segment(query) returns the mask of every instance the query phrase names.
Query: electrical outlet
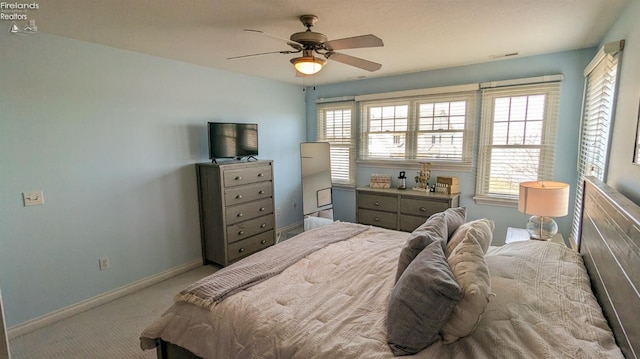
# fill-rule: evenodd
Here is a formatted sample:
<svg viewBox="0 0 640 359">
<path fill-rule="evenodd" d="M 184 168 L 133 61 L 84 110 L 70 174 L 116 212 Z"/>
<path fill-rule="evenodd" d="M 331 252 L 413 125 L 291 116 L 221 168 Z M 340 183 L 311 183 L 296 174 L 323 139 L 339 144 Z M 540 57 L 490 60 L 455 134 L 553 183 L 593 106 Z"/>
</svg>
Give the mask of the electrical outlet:
<svg viewBox="0 0 640 359">
<path fill-rule="evenodd" d="M 281 208 L 276 208 L 276 215 L 277 217 L 281 217 L 282 216 L 282 212 Z"/>
<path fill-rule="evenodd" d="M 40 191 L 22 192 L 24 207 L 28 206 L 43 205 L 44 203 L 43 194 L 42 190 L 38 190 Z"/>
<path fill-rule="evenodd" d="M 109 261 L 108 257 L 103 257 L 99 258 L 99 270 L 101 271 L 105 270 L 109 268 Z"/>
</svg>

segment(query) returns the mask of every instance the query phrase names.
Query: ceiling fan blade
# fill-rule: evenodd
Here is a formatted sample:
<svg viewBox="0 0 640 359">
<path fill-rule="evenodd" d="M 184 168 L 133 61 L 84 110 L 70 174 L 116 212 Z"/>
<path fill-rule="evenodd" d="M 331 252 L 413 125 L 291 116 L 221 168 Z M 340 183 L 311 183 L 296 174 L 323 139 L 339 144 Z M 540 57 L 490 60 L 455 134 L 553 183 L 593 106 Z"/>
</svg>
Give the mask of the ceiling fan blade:
<svg viewBox="0 0 640 359">
<path fill-rule="evenodd" d="M 227 60 L 237 59 L 251 57 L 277 53 L 284 54 L 288 54 L 300 52 L 301 51 L 290 51 L 287 50 L 283 51 L 275 51 L 267 52 L 252 54 L 236 56 L 232 57 L 228 57 Z"/>
<path fill-rule="evenodd" d="M 337 50 L 356 48 L 375 47 L 379 47 L 384 46 L 383 41 L 379 38 L 371 34 L 367 34 L 369 35 L 364 35 L 340 39 L 332 40 L 328 41 L 323 44 L 324 48 L 330 51 Z"/>
<path fill-rule="evenodd" d="M 243 29 L 243 31 L 251 33 L 254 33 L 267 36 L 272 38 L 283 42 L 297 50 L 302 50 L 302 45 L 300 44 L 284 38 L 265 32 L 261 30 L 251 29 Z"/>
<path fill-rule="evenodd" d="M 366 70 L 372 72 L 379 70 L 382 66 L 381 64 L 360 58 L 349 55 L 342 54 L 340 53 L 330 52 L 324 55 L 329 59 Z"/>
</svg>

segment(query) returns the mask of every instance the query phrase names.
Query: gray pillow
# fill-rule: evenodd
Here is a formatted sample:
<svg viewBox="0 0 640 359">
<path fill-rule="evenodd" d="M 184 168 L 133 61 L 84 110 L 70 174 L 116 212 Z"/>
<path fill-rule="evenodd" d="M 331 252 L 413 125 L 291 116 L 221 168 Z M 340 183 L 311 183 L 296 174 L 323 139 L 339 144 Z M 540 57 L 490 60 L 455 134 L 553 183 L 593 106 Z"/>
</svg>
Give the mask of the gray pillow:
<svg viewBox="0 0 640 359">
<path fill-rule="evenodd" d="M 396 283 L 404 271 L 411 262 L 422 250 L 435 241 L 442 241 L 443 251 L 446 247 L 446 243 L 450 235 L 461 225 L 466 221 L 466 208 L 462 207 L 456 208 L 450 208 L 443 212 L 436 213 L 431 216 L 419 227 L 411 233 L 400 254 L 398 264 L 395 281 L 396 279 Z"/>
<path fill-rule="evenodd" d="M 445 216 L 447 223 L 448 237 L 450 237 L 460 226 L 466 222 L 466 207 L 457 207 L 453 208 L 450 208 L 444 211 Z"/>
<path fill-rule="evenodd" d="M 433 242 L 422 251 L 418 255 L 409 265 L 393 288 L 388 304 L 386 321 L 388 345 L 395 356 L 415 354 L 433 343 L 438 339 L 440 330 L 447 322 L 453 309 L 462 297 L 462 292 L 449 267 L 442 246 L 439 242 Z"/>
</svg>

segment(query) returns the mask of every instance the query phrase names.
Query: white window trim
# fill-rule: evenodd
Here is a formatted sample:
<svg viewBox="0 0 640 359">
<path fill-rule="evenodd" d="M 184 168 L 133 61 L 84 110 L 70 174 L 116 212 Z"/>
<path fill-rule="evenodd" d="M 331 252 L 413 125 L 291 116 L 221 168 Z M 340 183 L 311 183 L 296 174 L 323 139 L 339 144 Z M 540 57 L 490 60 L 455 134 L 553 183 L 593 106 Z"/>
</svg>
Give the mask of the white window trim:
<svg viewBox="0 0 640 359">
<path fill-rule="evenodd" d="M 360 102 L 376 100 L 389 100 L 401 98 L 406 98 L 453 93 L 473 91 L 479 90 L 479 84 L 476 83 L 470 84 L 447 86 L 418 89 L 381 93 L 362 95 L 355 96 L 354 98 L 356 102 Z"/>
<path fill-rule="evenodd" d="M 472 172 L 474 159 L 473 146 L 475 129 L 477 94 L 478 84 L 462 85 L 403 91 L 354 97 L 356 101 L 365 99 L 370 100 L 359 102 L 358 141 L 357 146 L 358 152 L 357 161 L 360 166 L 383 168 L 412 167 L 418 168 L 420 162 L 431 162 L 433 170 Z M 413 159 L 395 159 L 363 158 L 362 154 L 365 149 L 365 124 L 368 120 L 367 113 L 364 109 L 369 106 L 385 106 L 406 103 L 409 107 L 409 116 L 416 116 L 416 104 L 421 102 L 440 101 L 447 102 L 461 99 L 467 101 L 467 112 L 464 132 L 462 160 L 446 160 L 417 158 Z M 414 95 L 416 94 L 423 95 L 415 97 L 403 97 L 400 95 Z M 415 118 L 410 119 L 410 127 L 415 124 Z M 408 151 L 414 151 L 413 147 Z"/>
<path fill-rule="evenodd" d="M 316 112 L 316 122 L 317 126 L 316 141 L 329 142 L 330 148 L 333 146 L 348 147 L 351 160 L 349 161 L 348 168 L 349 177 L 347 181 L 340 181 L 334 182 L 334 179 L 332 175 L 332 186 L 355 187 L 356 175 L 355 163 L 356 153 L 356 120 L 355 103 L 347 97 L 342 98 L 324 99 L 320 99 L 316 101 L 317 105 Z M 341 109 L 349 109 L 351 113 L 351 126 L 350 131 L 351 135 L 349 143 L 336 144 L 326 139 L 325 134 L 323 131 L 326 125 L 325 122 L 324 111 L 333 111 Z M 347 101 L 335 102 L 331 102 L 337 100 L 346 100 Z"/>
<path fill-rule="evenodd" d="M 496 81 L 485 82 L 480 84 L 480 89 L 504 87 L 524 85 L 528 85 L 540 83 L 556 82 L 560 82 L 564 80 L 564 75 L 560 74 L 554 75 L 549 75 L 534 77 L 515 79 L 508 80 Z"/>
<path fill-rule="evenodd" d="M 481 105 L 485 107 L 481 109 L 480 137 L 478 153 L 476 184 L 476 193 L 473 198 L 477 204 L 510 207 L 516 207 L 518 200 L 517 195 L 499 195 L 487 193 L 488 189 L 487 177 L 490 170 L 491 161 L 484 158 L 489 155 L 485 150 L 485 146 L 491 147 L 490 141 L 493 128 L 493 103 L 490 108 L 486 108 L 488 101 L 482 93 Z M 543 131 L 546 139 L 545 143 L 552 148 L 543 149 L 540 158 L 552 158 L 546 160 L 547 173 L 539 173 L 537 179 L 548 179 L 552 177 L 553 171 L 553 161 L 555 157 L 556 131 L 558 120 L 558 113 L 560 89 L 557 89 L 558 99 L 545 109 L 545 119 Z M 553 83 L 557 83 L 563 80 L 563 74 L 537 77 L 484 83 L 480 86 L 484 89 L 497 89 L 493 92 L 503 92 L 505 96 L 516 96 L 518 92 L 531 85 Z M 509 94 L 509 88 L 513 88 L 514 94 Z M 490 95 L 492 100 L 495 95 Z"/>
<path fill-rule="evenodd" d="M 422 161 L 414 160 L 407 161 L 407 160 L 363 160 L 357 160 L 358 167 L 369 168 L 377 168 L 394 169 L 402 168 L 420 170 Z M 473 162 L 465 163 L 460 163 L 440 161 L 429 161 L 432 171 L 464 172 L 472 172 L 473 168 Z"/>
</svg>

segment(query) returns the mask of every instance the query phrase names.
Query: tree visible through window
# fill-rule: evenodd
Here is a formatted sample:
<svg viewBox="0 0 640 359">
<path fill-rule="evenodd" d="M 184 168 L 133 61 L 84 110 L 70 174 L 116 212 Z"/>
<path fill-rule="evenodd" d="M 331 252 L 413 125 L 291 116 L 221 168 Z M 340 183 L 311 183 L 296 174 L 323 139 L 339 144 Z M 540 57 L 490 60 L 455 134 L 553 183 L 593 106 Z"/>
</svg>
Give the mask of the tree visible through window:
<svg viewBox="0 0 640 359">
<path fill-rule="evenodd" d="M 476 198 L 489 197 L 515 200 L 518 196 L 520 182 L 542 179 L 548 180 L 552 176 L 556 134 L 557 110 L 559 95 L 559 82 L 555 83 L 515 86 L 505 88 L 489 89 L 483 91 L 483 110 L 481 122 L 481 135 L 479 147 L 478 175 L 476 193 Z"/>
</svg>

